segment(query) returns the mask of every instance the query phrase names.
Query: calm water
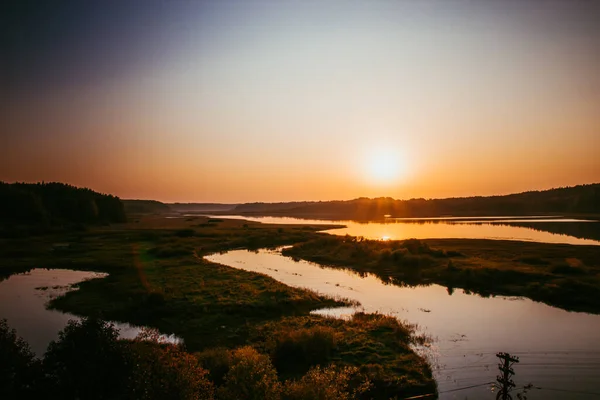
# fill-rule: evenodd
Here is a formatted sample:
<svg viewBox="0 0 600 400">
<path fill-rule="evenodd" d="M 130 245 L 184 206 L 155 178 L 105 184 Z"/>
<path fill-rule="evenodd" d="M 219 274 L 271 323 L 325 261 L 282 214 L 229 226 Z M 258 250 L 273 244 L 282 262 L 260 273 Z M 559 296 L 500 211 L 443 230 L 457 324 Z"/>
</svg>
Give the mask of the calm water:
<svg viewBox="0 0 600 400">
<path fill-rule="evenodd" d="M 395 240 L 411 238 L 423 239 L 430 238 L 463 238 L 529 241 L 549 243 L 562 243 L 584 245 L 600 245 L 600 221 L 565 218 L 554 218 L 530 216 L 524 217 L 486 217 L 464 218 L 460 217 L 436 218 L 388 218 L 379 222 L 360 222 L 345 220 L 321 220 L 280 217 L 220 216 L 217 218 L 231 218 L 275 224 L 328 224 L 345 225 L 345 228 L 328 230 L 324 232 L 336 235 L 362 236 L 369 239 L 386 240 Z M 529 226 L 516 226 L 516 224 L 526 224 Z"/>
<path fill-rule="evenodd" d="M 55 269 L 51 270 L 41 269 L 34 269 L 27 273 L 13 275 L 0 283 L 0 319 L 7 319 L 9 327 L 17 329 L 17 333 L 27 341 L 36 355 L 42 356 L 50 342 L 58 338 L 58 332 L 64 328 L 69 320 L 80 319 L 74 315 L 54 310 L 48 310 L 45 305 L 53 298 L 60 296 L 73 289 L 71 286 L 84 280 L 106 277 L 106 274 L 90 272 Z M 140 332 L 142 328 L 120 323 L 114 323 L 120 331 L 121 338 L 135 338 Z M 181 341 L 173 335 L 161 335 L 162 339 L 175 343 Z"/>
<path fill-rule="evenodd" d="M 564 390 L 600 392 L 597 387 L 600 380 L 600 316 L 583 313 L 568 312 L 526 299 L 500 297 L 486 298 L 466 294 L 459 288 L 450 295 L 445 287 L 433 285 L 427 287 L 407 288 L 385 284 L 373 275 L 362 278 L 353 272 L 323 267 L 304 261 L 296 262 L 277 251 L 262 250 L 257 253 L 243 250 L 238 250 L 206 257 L 210 261 L 250 271 L 263 273 L 291 286 L 308 288 L 327 295 L 337 295 L 360 301 L 363 311 L 385 313 L 418 325 L 421 331 L 432 336 L 434 340 L 431 347 L 419 349 L 432 361 L 441 399 L 495 399 L 488 386 L 446 393 L 444 391 L 494 381 L 498 372 L 495 354 L 501 350 L 521 357 L 521 362 L 515 366 L 515 382 L 519 387 L 531 383 L 542 388 L 528 393 L 529 399 L 591 399 L 599 396 L 557 391 Z M 357 309 L 343 308 L 322 310 L 317 313 L 339 317 L 348 316 Z"/>
</svg>

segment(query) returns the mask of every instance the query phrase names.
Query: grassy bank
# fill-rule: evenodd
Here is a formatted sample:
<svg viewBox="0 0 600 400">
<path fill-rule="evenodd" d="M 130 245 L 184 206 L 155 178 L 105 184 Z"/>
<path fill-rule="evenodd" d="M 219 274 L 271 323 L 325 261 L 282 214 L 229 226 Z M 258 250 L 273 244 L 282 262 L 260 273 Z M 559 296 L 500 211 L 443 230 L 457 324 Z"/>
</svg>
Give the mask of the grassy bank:
<svg viewBox="0 0 600 400">
<path fill-rule="evenodd" d="M 447 286 L 450 293 L 455 288 L 461 288 L 484 296 L 495 295 L 523 296 L 568 310 L 600 313 L 600 246 L 586 246 L 507 241 L 468 239 L 446 239 L 391 241 L 362 240 L 358 238 L 329 236 L 315 239 L 284 250 L 285 255 L 336 267 L 349 268 L 359 272 L 373 273 L 385 281 L 391 281 L 397 284 L 418 285 L 434 283 Z"/>
<path fill-rule="evenodd" d="M 362 371 L 376 384 L 371 390 L 373 394 L 405 395 L 436 391 L 428 364 L 409 348 L 413 334 L 395 320 L 376 316 L 363 316 L 351 322 L 337 321 L 309 315 L 310 310 L 347 304 L 343 301 L 324 297 L 308 291 L 289 287 L 266 276 L 208 262 L 201 257 L 214 252 L 238 248 L 255 249 L 310 241 L 326 235 L 315 232 L 324 226 L 267 225 L 238 220 L 221 220 L 198 217 L 182 218 L 142 217 L 126 225 L 27 238 L 2 239 L 0 243 L 0 270 L 5 276 L 33 268 L 60 268 L 108 272 L 109 277 L 79 283 L 79 289 L 52 301 L 50 307 L 79 315 L 154 327 L 166 333 L 174 333 L 184 339 L 188 351 L 203 354 L 219 347 L 232 349 L 249 343 L 272 357 L 282 378 L 298 378 L 316 365 L 370 366 Z M 294 347 L 313 354 L 325 342 L 329 350 L 320 359 L 306 358 L 297 369 L 288 367 L 295 364 Z M 315 339 L 313 333 L 320 329 L 330 333 L 333 341 Z M 289 337 L 290 327 L 298 327 L 306 336 Z"/>
</svg>

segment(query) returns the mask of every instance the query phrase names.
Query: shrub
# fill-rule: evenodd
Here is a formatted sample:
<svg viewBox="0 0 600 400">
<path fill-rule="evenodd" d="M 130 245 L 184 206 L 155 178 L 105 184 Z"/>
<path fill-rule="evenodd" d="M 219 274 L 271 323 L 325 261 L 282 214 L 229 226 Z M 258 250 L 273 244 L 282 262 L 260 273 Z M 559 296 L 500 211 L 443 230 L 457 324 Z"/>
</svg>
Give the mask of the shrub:
<svg viewBox="0 0 600 400">
<path fill-rule="evenodd" d="M 195 235 L 195 231 L 193 229 L 189 229 L 182 229 L 178 230 L 173 234 L 178 237 L 192 237 Z"/>
<path fill-rule="evenodd" d="M 408 239 L 403 242 L 402 246 L 408 250 L 411 254 L 427 254 L 431 251 L 429 247 L 426 243 L 424 243 L 417 239 Z"/>
<path fill-rule="evenodd" d="M 453 265 L 452 259 L 451 261 L 450 259 L 447 266 L 447 270 L 450 272 L 455 272 L 459 270 L 460 269 Z"/>
<path fill-rule="evenodd" d="M 209 371 L 209 377 L 216 385 L 220 385 L 223 383 L 225 376 L 229 370 L 231 363 L 231 352 L 225 348 L 218 347 L 208 349 L 196 354 L 199 361 L 202 366 Z"/>
<path fill-rule="evenodd" d="M 392 259 L 392 253 L 389 249 L 385 249 L 381 251 L 379 255 L 379 260 L 383 262 L 386 262 Z"/>
<path fill-rule="evenodd" d="M 559 264 L 555 266 L 550 270 L 553 274 L 568 275 L 583 275 L 585 274 L 585 270 L 581 269 L 583 268 L 571 266 L 565 263 L 563 264 Z"/>
<path fill-rule="evenodd" d="M 396 261 L 396 265 L 400 267 L 410 268 L 408 269 L 416 270 L 420 268 L 425 268 L 433 265 L 433 261 L 431 257 L 427 255 L 422 255 L 406 254 L 405 256 Z"/>
<path fill-rule="evenodd" d="M 280 400 L 281 386 L 278 380 L 276 372 L 268 356 L 259 353 L 251 347 L 247 346 L 233 351 L 231 355 L 231 366 L 225 377 L 225 384 L 218 390 L 218 398 L 225 400 L 233 399 L 256 400 Z"/>
<path fill-rule="evenodd" d="M 161 245 L 153 247 L 148 250 L 148 253 L 158 258 L 169 258 L 178 256 L 191 254 L 191 249 L 179 244 L 167 244 L 165 245 Z"/>
<path fill-rule="evenodd" d="M 549 262 L 541 258 L 537 257 L 523 257 L 517 260 L 521 262 L 530 265 L 547 265 L 550 263 Z"/>
<path fill-rule="evenodd" d="M 357 312 L 352 317 L 351 322 L 355 324 L 359 324 L 366 329 L 371 331 L 386 332 L 392 333 L 398 340 L 403 342 L 410 338 L 414 332 L 414 329 L 410 326 L 401 324 L 397 319 L 393 317 L 375 313 L 376 314 L 368 314 L 361 312 Z"/>
<path fill-rule="evenodd" d="M 333 328 L 316 326 L 311 328 L 298 330 L 289 330 L 277 336 L 275 343 L 275 348 L 273 355 L 274 362 L 278 370 L 295 369 L 307 370 L 311 366 L 328 363 L 331 357 L 332 352 L 336 346 L 336 338 Z"/>
<path fill-rule="evenodd" d="M 123 342 L 118 341 L 118 332 L 113 326 L 105 322 L 93 319 L 85 319 L 80 322 L 71 320 L 59 335 L 59 339 L 50 343 L 43 362 L 51 394 L 58 398 L 67 399 L 95 399 L 118 398 L 128 390 L 126 388 L 132 365 L 128 362 Z"/>
<path fill-rule="evenodd" d="M 133 341 L 118 340 L 118 331 L 110 324 L 95 319 L 85 319 L 80 322 L 72 321 L 59 334 L 59 340 L 50 343 L 43 363 L 36 360 L 25 342 L 16 336 L 15 331 L 8 328 L 5 321 L 0 321 L 0 399 L 36 399 L 40 398 L 61 399 L 124 399 L 147 400 L 171 399 L 178 400 L 212 400 L 214 396 L 214 387 L 207 377 L 208 371 L 202 368 L 198 359 L 176 345 L 161 342 L 158 331 L 147 329 Z"/>
<path fill-rule="evenodd" d="M 185 352 L 177 345 L 169 344 L 162 344 L 155 341 L 150 341 L 137 339 L 130 343 L 129 356 L 136 367 L 133 371 L 129 391 L 133 398 L 143 400 L 177 399 L 184 400 L 210 400 L 214 398 L 214 387 L 207 377 L 208 371 L 202 368 L 198 359 L 192 355 Z"/>
<path fill-rule="evenodd" d="M 33 392 L 36 381 L 39 376 L 40 366 L 29 346 L 22 338 L 18 337 L 15 330 L 9 328 L 5 319 L 0 320 L 0 398 L 5 399 L 14 399 L 33 398 Z"/>
<path fill-rule="evenodd" d="M 288 400 L 346 400 L 355 399 L 370 388 L 370 382 L 363 378 L 359 377 L 357 367 L 352 367 L 336 368 L 334 365 L 323 369 L 317 366 L 308 371 L 300 380 L 286 382 L 283 391 L 283 399 Z"/>
<path fill-rule="evenodd" d="M 403 248 L 402 248 L 394 250 L 391 254 L 391 259 L 395 261 L 395 262 L 399 262 L 408 254 L 409 254 L 408 250 Z"/>
</svg>

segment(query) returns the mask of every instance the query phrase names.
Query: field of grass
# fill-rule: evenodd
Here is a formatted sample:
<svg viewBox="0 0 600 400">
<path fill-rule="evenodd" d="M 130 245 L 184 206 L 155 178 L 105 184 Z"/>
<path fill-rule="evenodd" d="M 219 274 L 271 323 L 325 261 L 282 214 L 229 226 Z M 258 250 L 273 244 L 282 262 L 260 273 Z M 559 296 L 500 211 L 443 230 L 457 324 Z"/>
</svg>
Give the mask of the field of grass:
<svg viewBox="0 0 600 400">
<path fill-rule="evenodd" d="M 127 225 L 0 240 L 0 277 L 34 268 L 59 268 L 108 272 L 109 277 L 81 282 L 78 289 L 52 301 L 50 307 L 79 315 L 154 327 L 166 333 L 174 333 L 185 340 L 187 351 L 201 353 L 219 347 L 231 349 L 249 344 L 272 357 L 280 375 L 285 378 L 298 378 L 315 365 L 325 366 L 331 363 L 361 367 L 375 384 L 370 390 L 378 396 L 417 394 L 436 390 L 429 365 L 408 346 L 416 339 L 410 330 L 391 318 L 364 315 L 347 322 L 308 315 L 314 309 L 348 304 L 342 300 L 327 298 L 306 290 L 293 288 L 280 283 L 267 276 L 208 262 L 202 257 L 211 253 L 239 248 L 255 249 L 305 242 L 327 236 L 316 231 L 324 226 L 267 225 L 239 220 L 219 220 L 202 217 L 170 218 L 146 216 L 135 219 Z M 299 354 L 304 354 L 299 362 L 295 357 Z M 305 334 L 290 335 L 294 330 Z M 317 359 L 309 355 L 319 353 Z"/>
<path fill-rule="evenodd" d="M 315 239 L 284 250 L 285 255 L 336 267 L 349 268 L 356 271 L 373 273 L 385 281 L 403 285 L 421 285 L 434 283 L 447 286 L 450 293 L 456 287 L 485 296 L 496 295 L 522 296 L 568 310 L 600 313 L 600 246 L 589 246 L 475 239 L 443 239 L 392 241 L 374 241 L 351 237 L 328 236 Z"/>
</svg>

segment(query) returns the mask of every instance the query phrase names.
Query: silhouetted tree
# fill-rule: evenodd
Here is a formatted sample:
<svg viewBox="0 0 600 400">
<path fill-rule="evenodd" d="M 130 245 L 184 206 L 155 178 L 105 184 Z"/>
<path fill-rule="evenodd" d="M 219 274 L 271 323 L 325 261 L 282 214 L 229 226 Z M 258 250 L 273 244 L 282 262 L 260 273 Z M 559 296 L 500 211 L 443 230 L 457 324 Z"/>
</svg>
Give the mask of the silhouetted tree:
<svg viewBox="0 0 600 400">
<path fill-rule="evenodd" d="M 15 330 L 8 327 L 6 319 L 4 319 L 0 321 L 0 398 L 5 400 L 20 399 L 32 399 L 36 397 L 35 388 L 41 377 L 41 369 L 40 362 L 34 356 L 28 345 L 22 338 L 18 337 Z"/>
<path fill-rule="evenodd" d="M 94 319 L 85 319 L 80 322 L 71 320 L 59 335 L 59 339 L 50 343 L 43 362 L 45 372 L 48 378 L 47 396 L 62 399 L 127 399 L 127 387 L 133 366 L 126 357 L 127 353 L 124 343 L 117 340 L 118 332 L 113 325 Z"/>
</svg>

